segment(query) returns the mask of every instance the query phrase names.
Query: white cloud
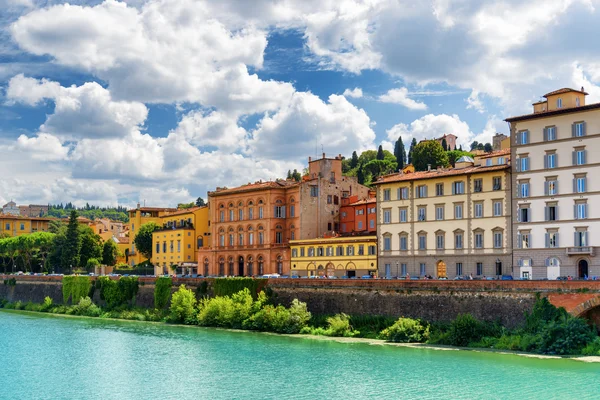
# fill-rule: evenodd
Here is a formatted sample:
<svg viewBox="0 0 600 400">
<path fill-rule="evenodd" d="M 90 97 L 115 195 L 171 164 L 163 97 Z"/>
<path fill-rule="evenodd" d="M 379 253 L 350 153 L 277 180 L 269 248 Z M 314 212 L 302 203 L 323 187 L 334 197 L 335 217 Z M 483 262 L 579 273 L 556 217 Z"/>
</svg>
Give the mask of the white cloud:
<svg viewBox="0 0 600 400">
<path fill-rule="evenodd" d="M 395 89 L 391 89 L 385 94 L 378 97 L 379 101 L 386 103 L 390 103 L 399 104 L 412 110 L 423 110 L 427 109 L 427 105 L 421 102 L 416 101 L 408 97 L 408 89 L 404 87 Z"/>
<path fill-rule="evenodd" d="M 466 101 L 467 103 L 467 109 L 474 109 L 480 113 L 484 113 L 486 111 L 483 103 L 480 97 L 479 98 L 480 94 L 477 90 L 473 90 L 469 96 Z"/>
<path fill-rule="evenodd" d="M 351 89 L 347 88 L 343 93 L 343 96 L 353 98 L 359 98 L 363 97 L 363 92 L 361 88 L 357 87 L 353 88 L 355 89 Z"/>
<path fill-rule="evenodd" d="M 176 129 L 171 132 L 171 135 L 181 137 L 195 146 L 204 147 L 216 147 L 224 151 L 234 151 L 240 148 L 243 144 L 246 134 L 246 130 L 237 124 L 237 118 L 233 117 L 221 112 L 216 111 L 208 112 L 200 110 L 191 112 L 184 116 L 178 125 Z"/>
<path fill-rule="evenodd" d="M 28 137 L 25 135 L 20 135 L 17 140 L 14 148 L 30 155 L 34 159 L 44 161 L 57 161 L 66 159 L 69 150 L 68 147 L 62 145 L 61 141 L 56 137 L 52 135 L 44 133 L 40 133 L 35 137 Z"/>
</svg>

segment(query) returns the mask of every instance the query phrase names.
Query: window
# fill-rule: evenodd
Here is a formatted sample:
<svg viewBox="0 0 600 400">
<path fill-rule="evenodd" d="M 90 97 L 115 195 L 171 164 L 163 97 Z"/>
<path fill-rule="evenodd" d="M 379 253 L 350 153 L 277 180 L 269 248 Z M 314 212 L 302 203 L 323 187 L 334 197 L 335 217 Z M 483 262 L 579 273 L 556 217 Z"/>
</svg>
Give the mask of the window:
<svg viewBox="0 0 600 400">
<path fill-rule="evenodd" d="M 362 230 L 363 228 L 363 223 L 362 221 L 358 221 L 358 230 Z"/>
<path fill-rule="evenodd" d="M 308 257 L 314 257 L 315 254 L 314 247 L 309 247 L 308 250 Z"/>
<path fill-rule="evenodd" d="M 588 233 L 586 229 L 584 228 L 577 228 L 575 232 L 574 246 L 579 247 L 584 247 L 588 245 Z"/>
<path fill-rule="evenodd" d="M 493 177 L 493 189 L 494 191 L 498 191 L 502 189 L 502 177 L 498 177 Z"/>
<path fill-rule="evenodd" d="M 22 223 L 20 225 L 20 230 L 25 230 L 25 225 L 26 224 Z"/>
<path fill-rule="evenodd" d="M 327 195 L 327 204 L 332 204 L 333 200 L 333 199 L 332 195 Z"/>
<path fill-rule="evenodd" d="M 233 246 L 234 244 L 234 236 L 233 234 L 229 234 L 229 246 Z"/>
<path fill-rule="evenodd" d="M 502 216 L 502 201 L 500 200 L 498 201 L 494 201 L 493 204 L 493 214 L 495 217 L 500 216 Z"/>
<path fill-rule="evenodd" d="M 418 207 L 418 221 L 425 221 L 426 219 L 426 207 L 422 206 L 424 207 Z"/>
<path fill-rule="evenodd" d="M 310 186 L 310 196 L 313 197 L 318 197 L 319 193 L 318 188 L 318 186 Z"/>
<path fill-rule="evenodd" d="M 456 232 L 455 235 L 455 249 L 463 249 L 463 233 L 461 232 Z"/>
<path fill-rule="evenodd" d="M 250 220 L 254 219 L 253 210 L 253 208 L 251 207 L 249 208 L 248 209 L 248 217 Z"/>
<path fill-rule="evenodd" d="M 517 244 L 518 248 L 525 249 L 527 249 L 531 247 L 531 235 L 529 231 L 520 231 L 517 236 Z"/>
<path fill-rule="evenodd" d="M 371 214 L 375 214 L 376 212 L 376 207 L 372 207 L 368 209 L 368 213 Z"/>
<path fill-rule="evenodd" d="M 585 126 L 585 122 L 577 122 L 572 125 L 572 136 L 575 137 L 580 137 L 585 136 L 586 132 Z"/>
<path fill-rule="evenodd" d="M 390 201 L 391 199 L 391 189 L 384 189 L 383 192 L 383 200 L 386 201 Z"/>
<path fill-rule="evenodd" d="M 558 182 L 556 177 L 551 177 L 553 178 L 546 178 L 545 187 L 545 195 L 547 195 L 552 196 L 558 194 Z"/>
<path fill-rule="evenodd" d="M 531 222 L 529 205 L 524 205 L 520 207 L 519 207 L 517 216 L 518 222 Z"/>
<path fill-rule="evenodd" d="M 580 105 L 580 100 L 578 96 L 575 100 L 576 106 L 579 107 Z"/>
<path fill-rule="evenodd" d="M 220 211 L 220 215 L 219 220 L 220 222 L 224 222 L 224 211 Z"/>
<path fill-rule="evenodd" d="M 529 183 L 528 181 L 524 181 L 518 184 L 518 197 L 524 198 L 528 198 L 529 196 Z"/>
<path fill-rule="evenodd" d="M 464 194 L 464 182 L 462 181 L 456 181 L 458 182 L 454 182 L 452 186 L 452 194 Z"/>
<path fill-rule="evenodd" d="M 576 176 L 574 180 L 574 187 L 573 189 L 575 193 L 585 193 L 586 191 L 586 176 L 584 175 L 582 176 Z"/>
<path fill-rule="evenodd" d="M 231 209 L 229 211 L 229 221 L 234 221 L 234 211 L 235 210 Z"/>
<path fill-rule="evenodd" d="M 463 275 L 463 264 L 461 263 L 456 263 L 456 275 L 459 276 Z"/>
<path fill-rule="evenodd" d="M 376 255 L 376 246 L 372 245 L 368 246 L 368 255 Z"/>
<path fill-rule="evenodd" d="M 505 158 L 503 157 L 498 157 L 497 161 L 497 165 L 504 165 L 505 163 Z"/>
<path fill-rule="evenodd" d="M 557 108 L 562 108 L 562 99 L 560 98 L 558 98 L 556 104 Z"/>
<path fill-rule="evenodd" d="M 482 179 L 475 179 L 474 182 L 474 192 L 482 192 L 483 188 L 483 184 Z"/>
<path fill-rule="evenodd" d="M 556 231 L 548 231 L 546 234 L 546 248 L 554 248 L 559 247 L 559 233 Z"/>
<path fill-rule="evenodd" d="M 503 233 L 501 232 L 494 232 L 494 248 L 502 248 L 503 246 Z"/>
<path fill-rule="evenodd" d="M 300 256 L 303 257 L 305 256 L 305 249 L 303 246 L 300 250 Z"/>
<path fill-rule="evenodd" d="M 420 263 L 420 275 L 422 276 L 426 275 L 426 264 L 424 263 Z"/>
<path fill-rule="evenodd" d="M 402 222 L 407 222 L 407 208 L 400 208 L 399 211 L 399 220 L 402 224 Z"/>
<path fill-rule="evenodd" d="M 424 234 L 419 234 L 418 239 L 418 249 L 421 250 L 425 250 L 426 248 L 426 235 Z"/>
<path fill-rule="evenodd" d="M 518 159 L 517 170 L 521 172 L 524 172 L 529 170 L 529 157 L 525 156 L 523 157 L 521 157 Z"/>
<path fill-rule="evenodd" d="M 556 128 L 557 127 L 554 126 L 550 127 L 544 128 L 544 140 L 547 141 L 552 141 L 556 140 L 557 136 L 556 135 Z"/>
<path fill-rule="evenodd" d="M 463 217 L 463 205 L 462 203 L 460 204 L 455 204 L 454 209 L 454 214 L 455 219 L 462 219 Z"/>
<path fill-rule="evenodd" d="M 419 185 L 421 186 L 417 186 L 417 198 L 426 198 L 427 196 L 427 186 L 425 185 Z"/>
<path fill-rule="evenodd" d="M 475 243 L 475 248 L 479 249 L 483 248 L 483 233 L 479 232 L 476 232 L 474 237 Z"/>
<path fill-rule="evenodd" d="M 291 254 L 292 258 L 297 258 L 298 256 L 298 250 L 294 248 L 293 250 L 292 248 Z"/>
<path fill-rule="evenodd" d="M 475 218 L 482 218 L 483 216 L 483 203 L 479 202 L 474 204 L 474 213 Z"/>
<path fill-rule="evenodd" d="M 170 247 L 169 245 L 170 252 L 174 252 L 174 241 L 171 240 L 170 243 Z"/>
<path fill-rule="evenodd" d="M 403 200 L 408 199 L 408 187 L 397 188 L 397 194 L 398 200 Z"/>
<path fill-rule="evenodd" d="M 258 235 L 259 245 L 263 245 L 264 243 L 264 232 L 260 231 L 259 230 Z"/>
<path fill-rule="evenodd" d="M 477 262 L 476 265 L 476 275 L 480 276 L 483 275 L 483 263 L 481 262 Z"/>
<path fill-rule="evenodd" d="M 375 220 L 371 219 L 369 221 L 369 229 L 374 229 L 375 227 Z"/>
<path fill-rule="evenodd" d="M 402 263 L 401 266 L 401 276 L 406 276 L 407 272 L 407 265 L 406 263 Z"/>
<path fill-rule="evenodd" d="M 350 245 L 348 245 L 346 249 L 346 255 L 349 256 L 353 256 L 354 254 L 354 246 Z"/>
<path fill-rule="evenodd" d="M 248 244 L 250 245 L 254 245 L 254 234 L 253 232 L 249 232 L 248 235 Z"/>
<path fill-rule="evenodd" d="M 10 230 L 10 223 L 6 223 L 5 228 L 5 230 Z"/>
<path fill-rule="evenodd" d="M 383 209 L 384 224 L 388 224 L 391 223 L 391 210 L 389 209 L 385 209 L 384 211 Z"/>
<path fill-rule="evenodd" d="M 276 232 L 276 238 L 275 242 L 278 244 L 282 244 L 283 242 L 283 234 L 280 230 L 279 232 Z"/>
<path fill-rule="evenodd" d="M 557 203 L 547 203 L 547 205 L 545 208 L 545 220 L 548 221 L 556 221 L 558 218 L 558 208 Z"/>
<path fill-rule="evenodd" d="M 390 251 L 391 249 L 391 237 L 387 236 L 385 237 L 384 238 L 384 251 Z"/>
<path fill-rule="evenodd" d="M 243 246 L 244 239 L 244 235 L 243 233 L 239 233 L 238 236 L 238 244 L 239 246 Z"/>
<path fill-rule="evenodd" d="M 225 245 L 225 235 L 221 234 L 219 238 L 219 243 L 221 247 L 224 247 Z"/>
<path fill-rule="evenodd" d="M 358 255 L 364 255 L 364 245 L 360 244 L 358 247 Z"/>
<path fill-rule="evenodd" d="M 338 246 L 336 249 L 336 256 L 343 256 L 344 254 L 343 246 Z"/>
<path fill-rule="evenodd" d="M 586 153 L 585 149 L 576 149 L 573 153 L 573 165 L 582 165 L 586 164 Z"/>
<path fill-rule="evenodd" d="M 243 219 L 243 214 L 244 216 L 243 209 L 239 209 L 238 211 L 238 215 L 239 221 L 242 221 Z"/>
<path fill-rule="evenodd" d="M 436 185 L 436 196 L 443 196 L 444 194 L 444 187 L 443 183 L 439 183 L 437 184 Z"/>
<path fill-rule="evenodd" d="M 577 202 L 574 207 L 574 214 L 575 212 L 574 218 L 577 219 L 586 219 L 587 217 L 587 203 L 583 202 Z"/>
<path fill-rule="evenodd" d="M 550 169 L 558 167 L 557 166 L 557 157 L 556 153 L 547 153 L 544 157 L 544 166 L 546 169 Z"/>
<path fill-rule="evenodd" d="M 364 214 L 364 210 L 362 209 L 357 209 L 356 211 L 356 215 L 362 215 Z"/>
<path fill-rule="evenodd" d="M 486 166 L 492 166 L 493 164 L 493 160 L 492 158 L 488 158 L 487 160 L 486 158 Z"/>
<path fill-rule="evenodd" d="M 443 250 L 444 248 L 444 240 L 445 236 L 443 233 L 439 233 L 437 234 L 436 235 L 436 249 L 439 250 Z"/>
<path fill-rule="evenodd" d="M 436 220 L 444 220 L 444 206 L 442 205 L 438 206 L 436 206 Z"/>
<path fill-rule="evenodd" d="M 160 253 L 160 243 L 156 243 L 156 252 L 157 254 Z"/>
<path fill-rule="evenodd" d="M 177 242 L 177 252 L 181 252 L 181 243 L 179 239 Z"/>
<path fill-rule="evenodd" d="M 264 215 L 263 214 L 263 208 L 261 205 L 258 210 L 259 210 L 259 219 L 262 219 Z"/>
<path fill-rule="evenodd" d="M 405 251 L 407 250 L 407 239 L 408 239 L 406 235 L 402 235 L 401 237 L 400 235 L 400 250 Z"/>
<path fill-rule="evenodd" d="M 275 206 L 274 209 L 274 214 L 275 218 L 285 218 L 285 206 Z"/>
<path fill-rule="evenodd" d="M 519 146 L 520 145 L 524 145 L 529 143 L 529 131 L 522 131 L 517 133 L 517 138 Z"/>
<path fill-rule="evenodd" d="M 324 248 L 322 247 L 318 247 L 317 250 L 317 256 L 319 257 L 323 257 L 324 255 Z"/>
</svg>

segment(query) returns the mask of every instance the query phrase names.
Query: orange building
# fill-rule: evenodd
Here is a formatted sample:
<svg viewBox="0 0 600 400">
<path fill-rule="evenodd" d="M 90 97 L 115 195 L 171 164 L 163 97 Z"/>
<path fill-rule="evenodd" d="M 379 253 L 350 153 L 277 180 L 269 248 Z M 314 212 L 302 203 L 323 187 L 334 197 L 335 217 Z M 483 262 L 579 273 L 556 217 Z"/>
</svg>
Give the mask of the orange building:
<svg viewBox="0 0 600 400">
<path fill-rule="evenodd" d="M 352 197 L 342 199 L 342 206 L 340 210 L 340 233 L 344 234 L 355 233 L 376 232 L 377 227 L 376 222 L 376 199 L 373 192 L 369 193 L 369 198 L 359 200 L 359 196 L 350 196 Z"/>
</svg>

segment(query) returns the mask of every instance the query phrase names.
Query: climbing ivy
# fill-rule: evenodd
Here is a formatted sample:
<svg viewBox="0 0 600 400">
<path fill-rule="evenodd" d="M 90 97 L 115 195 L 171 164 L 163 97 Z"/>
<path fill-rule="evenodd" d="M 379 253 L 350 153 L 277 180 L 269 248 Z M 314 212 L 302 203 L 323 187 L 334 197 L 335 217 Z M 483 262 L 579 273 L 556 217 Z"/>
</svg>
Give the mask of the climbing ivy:
<svg viewBox="0 0 600 400">
<path fill-rule="evenodd" d="M 64 276 L 62 282 L 63 301 L 66 305 L 71 298 L 71 304 L 77 304 L 81 298 L 88 296 L 90 292 L 92 287 L 90 278 L 87 276 Z"/>
<path fill-rule="evenodd" d="M 258 278 L 236 277 L 230 278 L 216 278 L 213 284 L 214 295 L 219 297 L 230 296 L 243 290 L 247 287 L 255 300 L 258 294 L 267 284 L 267 279 Z"/>
<path fill-rule="evenodd" d="M 169 300 L 171 293 L 172 283 L 172 279 L 169 277 L 161 277 L 156 280 L 154 294 L 154 300 L 155 308 L 160 309 L 165 308 Z"/>
<path fill-rule="evenodd" d="M 108 277 L 99 277 L 97 285 L 100 290 L 100 298 L 105 301 L 108 308 L 110 309 L 126 305 L 132 305 L 139 290 L 139 283 L 137 277 L 122 277 L 118 280 L 113 280 Z"/>
</svg>

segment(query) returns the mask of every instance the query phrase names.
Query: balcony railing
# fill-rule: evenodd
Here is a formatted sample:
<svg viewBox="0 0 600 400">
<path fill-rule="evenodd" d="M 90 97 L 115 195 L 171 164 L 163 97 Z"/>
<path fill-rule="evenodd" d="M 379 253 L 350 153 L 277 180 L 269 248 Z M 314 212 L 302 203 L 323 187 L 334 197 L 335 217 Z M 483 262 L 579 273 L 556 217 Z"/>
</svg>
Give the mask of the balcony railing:
<svg viewBox="0 0 600 400">
<path fill-rule="evenodd" d="M 566 250 L 566 254 L 569 255 L 588 255 L 593 256 L 593 250 L 594 248 L 590 246 L 579 246 L 575 247 L 568 247 Z"/>
</svg>

